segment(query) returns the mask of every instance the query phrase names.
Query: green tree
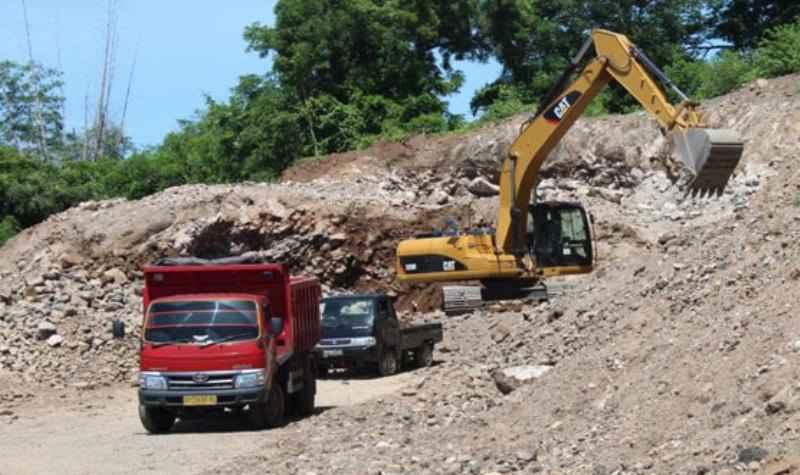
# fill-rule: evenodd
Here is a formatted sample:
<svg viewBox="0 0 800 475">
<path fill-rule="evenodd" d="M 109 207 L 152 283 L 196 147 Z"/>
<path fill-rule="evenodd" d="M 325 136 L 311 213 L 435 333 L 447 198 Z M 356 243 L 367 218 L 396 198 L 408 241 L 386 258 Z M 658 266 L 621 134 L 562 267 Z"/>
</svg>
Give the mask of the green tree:
<svg viewBox="0 0 800 475">
<path fill-rule="evenodd" d="M 667 74 L 686 92 L 696 99 L 704 99 L 721 95 L 729 92 L 758 77 L 772 77 L 800 72 L 800 21 L 793 24 L 778 26 L 767 31 L 755 50 L 726 50 L 708 60 L 693 58 L 679 58 L 666 68 Z"/>
<path fill-rule="evenodd" d="M 97 145 L 97 130 L 93 127 L 86 130 L 74 130 L 64 134 L 62 144 L 57 150 L 57 154 L 62 161 L 87 160 L 94 158 L 89 156 L 92 148 Z M 130 137 L 124 135 L 124 131 L 117 124 L 107 124 L 104 133 L 104 139 L 102 143 L 102 149 L 94 156 L 98 158 L 115 159 L 122 159 L 134 153 L 136 149 Z"/>
<path fill-rule="evenodd" d="M 712 2 L 716 36 L 728 41 L 737 49 L 755 49 L 767 31 L 781 25 L 792 23 L 800 19 L 800 3 L 796 0 L 717 0 Z"/>
<path fill-rule="evenodd" d="M 20 227 L 19 224 L 13 216 L 5 216 L 0 219 L 0 246 L 1 246 L 12 237 L 20 231 Z"/>
<path fill-rule="evenodd" d="M 503 66 L 503 72 L 496 82 L 478 91 L 471 103 L 474 112 L 485 109 L 499 97 L 502 85 L 511 86 L 519 90 L 518 94 L 524 102 L 534 102 L 541 98 L 568 64 L 593 27 L 603 28 L 625 34 L 630 38 L 658 64 L 668 64 L 678 53 L 685 56 L 704 41 L 708 27 L 702 0 L 654 0 L 645 2 L 638 0 L 549 0 L 483 0 L 481 4 L 481 30 L 493 54 Z M 618 88 L 614 88 L 607 103 L 613 111 L 622 111 L 633 101 Z"/>
<path fill-rule="evenodd" d="M 64 98 L 56 94 L 62 83 L 59 72 L 36 64 L 20 64 L 9 61 L 0 61 L 0 145 L 9 145 L 21 150 L 36 150 L 41 157 L 48 158 L 50 148 L 61 147 L 63 123 L 62 111 Z"/>
<path fill-rule="evenodd" d="M 478 2 L 474 0 L 401 1 L 397 0 L 303 0 L 277 2 L 275 28 L 254 23 L 244 32 L 250 48 L 263 56 L 272 55 L 277 86 L 283 95 L 284 112 L 293 115 L 301 132 L 304 149 L 314 154 L 344 150 L 358 145 L 363 137 L 400 130 L 411 131 L 441 130 L 449 125 L 444 97 L 458 90 L 463 82 L 462 74 L 452 68 L 451 59 L 480 56 L 480 38 L 476 23 Z"/>
<path fill-rule="evenodd" d="M 754 58 L 755 64 L 758 74 L 767 77 L 772 77 L 794 73 L 800 71 L 800 19 L 792 24 L 780 25 L 768 30 L 760 42 Z"/>
</svg>

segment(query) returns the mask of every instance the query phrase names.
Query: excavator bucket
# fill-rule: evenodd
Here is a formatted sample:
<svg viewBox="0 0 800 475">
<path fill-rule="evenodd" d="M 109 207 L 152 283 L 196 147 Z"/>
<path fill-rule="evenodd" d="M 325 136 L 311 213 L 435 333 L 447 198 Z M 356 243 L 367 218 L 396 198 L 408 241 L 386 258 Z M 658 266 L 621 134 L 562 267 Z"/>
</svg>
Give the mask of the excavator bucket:
<svg viewBox="0 0 800 475">
<path fill-rule="evenodd" d="M 743 153 L 743 141 L 736 131 L 728 129 L 715 129 L 691 128 L 684 131 L 675 131 L 673 135 L 675 153 L 681 160 L 694 174 L 694 178 L 689 187 L 690 193 L 711 194 L 721 194 L 738 163 Z"/>
</svg>

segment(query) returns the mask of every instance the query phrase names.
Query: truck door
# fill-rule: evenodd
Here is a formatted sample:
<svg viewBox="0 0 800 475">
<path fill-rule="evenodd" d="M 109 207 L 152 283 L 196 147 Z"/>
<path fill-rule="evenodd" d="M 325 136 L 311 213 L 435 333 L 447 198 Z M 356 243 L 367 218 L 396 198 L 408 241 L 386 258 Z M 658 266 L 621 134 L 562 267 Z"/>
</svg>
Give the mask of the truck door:
<svg viewBox="0 0 800 475">
<path fill-rule="evenodd" d="M 397 348 L 399 345 L 399 325 L 397 320 L 389 306 L 389 302 L 385 299 L 378 299 L 375 303 L 376 307 L 375 312 L 376 321 L 382 330 L 382 335 L 383 344 L 388 347 Z"/>
<path fill-rule="evenodd" d="M 533 227 L 529 240 L 537 266 L 545 276 L 590 273 L 593 268 L 593 255 L 592 238 L 586 212 L 581 205 L 574 203 L 545 203 L 537 203 L 532 209 Z"/>
<path fill-rule="evenodd" d="M 261 337 L 264 341 L 265 353 L 264 352 L 265 363 L 265 367 L 269 373 L 268 377 L 268 381 L 273 381 L 273 377 L 277 370 L 277 360 L 276 335 L 273 335 L 271 329 L 271 319 L 270 306 L 266 301 L 261 304 L 261 314 L 263 331 Z"/>
</svg>

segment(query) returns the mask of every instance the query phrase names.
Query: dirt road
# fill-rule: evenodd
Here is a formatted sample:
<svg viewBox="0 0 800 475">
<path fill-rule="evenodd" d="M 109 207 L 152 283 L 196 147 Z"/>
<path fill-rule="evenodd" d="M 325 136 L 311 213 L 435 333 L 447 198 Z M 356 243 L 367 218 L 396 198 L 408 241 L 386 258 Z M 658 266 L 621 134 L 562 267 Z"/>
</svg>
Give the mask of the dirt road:
<svg viewBox="0 0 800 475">
<path fill-rule="evenodd" d="M 160 436 L 151 436 L 145 433 L 138 420 L 135 388 L 118 387 L 111 389 L 80 393 L 85 398 L 46 402 L 39 400 L 14 410 L 19 419 L 0 426 L 0 474 L 57 473 L 83 474 L 96 473 L 193 473 L 214 467 L 238 456 L 252 456 L 260 445 L 276 442 L 293 430 L 294 421 L 283 428 L 266 431 L 252 431 L 241 425 L 241 421 L 221 419 L 205 423 L 179 423 L 174 433 Z M 398 391 L 415 378 L 411 372 L 392 377 L 369 379 L 334 379 L 319 381 L 317 405 L 321 410 L 334 410 L 338 407 L 353 405 Z"/>
</svg>

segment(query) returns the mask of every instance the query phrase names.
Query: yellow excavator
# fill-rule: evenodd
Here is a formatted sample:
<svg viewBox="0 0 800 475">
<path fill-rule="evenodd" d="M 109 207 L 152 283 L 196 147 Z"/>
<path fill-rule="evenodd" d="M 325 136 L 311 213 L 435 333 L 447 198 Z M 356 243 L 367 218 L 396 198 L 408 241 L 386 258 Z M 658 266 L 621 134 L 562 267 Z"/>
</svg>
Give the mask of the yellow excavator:
<svg viewBox="0 0 800 475">
<path fill-rule="evenodd" d="M 538 111 L 525 125 L 511 146 L 502 168 L 496 227 L 493 231 L 449 232 L 400 241 L 396 255 L 396 269 L 399 280 L 406 282 L 439 282 L 480 281 L 482 286 L 453 286 L 444 288 L 444 311 L 456 311 L 474 307 L 484 301 L 547 295 L 542 283 L 544 277 L 591 273 L 594 267 L 594 253 L 590 217 L 580 204 L 564 202 L 531 202 L 531 195 L 538 182 L 540 168 L 550 153 L 598 93 L 613 80 L 622 85 L 657 121 L 665 134 L 672 135 L 674 153 L 693 175 L 688 191 L 703 194 L 717 194 L 722 192 L 743 154 L 743 141 L 733 129 L 707 129 L 699 104 L 693 102 L 640 50 L 624 35 L 596 28 L 562 75 L 543 100 Z M 672 89 L 682 101 L 676 106 L 672 105 L 662 87 Z M 592 44 L 596 53 L 595 57 L 584 60 Z"/>
</svg>

